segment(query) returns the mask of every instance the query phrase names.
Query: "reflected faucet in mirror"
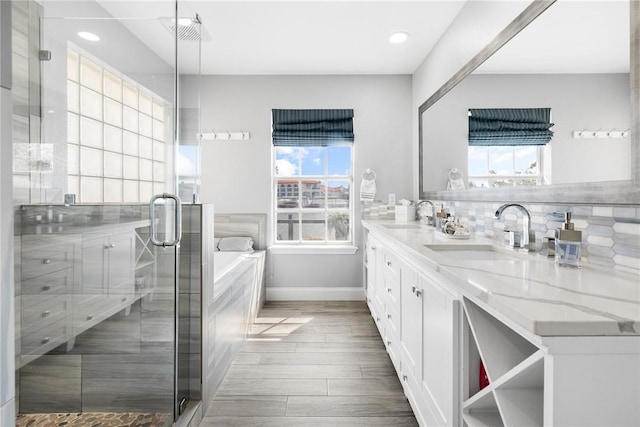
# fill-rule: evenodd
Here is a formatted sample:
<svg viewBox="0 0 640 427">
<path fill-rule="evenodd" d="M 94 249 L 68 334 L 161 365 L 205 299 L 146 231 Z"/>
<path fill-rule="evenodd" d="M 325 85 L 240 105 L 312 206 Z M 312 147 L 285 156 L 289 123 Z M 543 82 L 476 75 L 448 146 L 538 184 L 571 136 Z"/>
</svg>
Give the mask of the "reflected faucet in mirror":
<svg viewBox="0 0 640 427">
<path fill-rule="evenodd" d="M 503 212 L 507 209 L 511 207 L 517 208 L 522 214 L 523 218 L 523 226 L 522 237 L 519 243 L 519 247 L 526 249 L 530 252 L 535 251 L 535 233 L 531 229 L 531 216 L 528 210 L 523 206 L 519 204 L 513 203 L 504 204 L 497 209 L 494 215 L 494 219 L 501 219 Z M 514 247 L 518 247 L 515 244 Z"/>
</svg>

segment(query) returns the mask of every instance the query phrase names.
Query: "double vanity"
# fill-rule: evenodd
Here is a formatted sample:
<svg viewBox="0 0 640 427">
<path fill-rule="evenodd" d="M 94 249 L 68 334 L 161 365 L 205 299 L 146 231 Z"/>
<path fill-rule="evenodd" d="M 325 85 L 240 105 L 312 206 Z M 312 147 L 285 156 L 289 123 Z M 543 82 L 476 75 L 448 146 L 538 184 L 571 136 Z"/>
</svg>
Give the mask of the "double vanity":
<svg viewBox="0 0 640 427">
<path fill-rule="evenodd" d="M 407 396 L 421 426 L 640 426 L 640 288 L 637 275 L 610 269 L 598 269 L 587 265 L 579 269 L 558 267 L 553 259 L 536 252 L 522 252 L 497 245 L 492 241 L 474 237 L 464 240 L 448 237 L 437 229 L 417 223 L 397 224 L 392 220 L 363 220 L 365 247 L 365 274 L 367 303 Z"/>
</svg>

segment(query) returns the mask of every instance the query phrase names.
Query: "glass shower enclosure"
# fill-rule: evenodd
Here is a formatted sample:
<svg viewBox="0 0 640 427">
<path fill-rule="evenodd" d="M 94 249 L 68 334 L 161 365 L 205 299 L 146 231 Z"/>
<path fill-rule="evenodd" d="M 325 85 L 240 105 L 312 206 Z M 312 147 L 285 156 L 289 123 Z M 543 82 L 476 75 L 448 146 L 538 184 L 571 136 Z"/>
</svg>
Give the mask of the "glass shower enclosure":
<svg viewBox="0 0 640 427">
<path fill-rule="evenodd" d="M 176 155 L 180 132 L 179 84 L 181 72 L 179 60 L 200 55 L 200 23 L 195 14 L 182 11 L 177 1 L 146 2 L 29 0 L 13 2 L 14 102 L 14 183 L 16 270 L 16 367 L 17 425 L 37 425 L 49 421 L 92 424 L 111 419 L 126 425 L 170 426 L 186 409 L 189 402 L 200 400 L 200 360 L 191 347 L 200 330 L 192 318 L 200 312 L 179 290 L 180 201 L 177 197 Z"/>
</svg>

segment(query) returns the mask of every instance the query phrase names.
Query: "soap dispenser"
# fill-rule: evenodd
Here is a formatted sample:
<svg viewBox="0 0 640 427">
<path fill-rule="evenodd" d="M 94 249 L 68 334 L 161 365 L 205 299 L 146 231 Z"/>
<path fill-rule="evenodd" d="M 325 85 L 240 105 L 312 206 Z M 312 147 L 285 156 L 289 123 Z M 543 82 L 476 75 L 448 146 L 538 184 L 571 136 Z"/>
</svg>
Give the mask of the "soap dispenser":
<svg viewBox="0 0 640 427">
<path fill-rule="evenodd" d="M 571 221 L 571 212 L 564 212 L 564 223 L 562 224 L 562 228 L 556 230 L 555 243 L 555 261 L 557 265 L 569 267 L 578 268 L 581 266 L 582 232 L 574 229 L 574 225 Z"/>
</svg>

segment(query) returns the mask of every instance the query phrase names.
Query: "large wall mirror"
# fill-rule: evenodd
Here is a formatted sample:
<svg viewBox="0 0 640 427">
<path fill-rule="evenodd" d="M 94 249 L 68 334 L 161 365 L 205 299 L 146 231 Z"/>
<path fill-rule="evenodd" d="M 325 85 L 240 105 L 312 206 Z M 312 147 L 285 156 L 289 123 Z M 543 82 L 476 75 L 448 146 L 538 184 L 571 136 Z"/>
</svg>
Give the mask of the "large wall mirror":
<svg viewBox="0 0 640 427">
<path fill-rule="evenodd" d="M 637 129 L 639 119 L 636 109 L 638 86 L 633 84 L 637 70 L 637 42 L 631 35 L 636 27 L 630 14 L 637 15 L 637 6 L 628 1 L 558 1 L 548 5 L 533 5 L 499 35 L 495 41 L 482 52 L 420 107 L 419 138 L 420 148 L 419 171 L 420 197 L 430 199 L 496 201 L 516 200 L 527 202 L 639 204 L 637 161 L 639 151 Z M 550 108 L 553 137 L 547 145 L 515 147 L 469 147 L 469 109 L 524 109 L 528 108 Z M 449 171 L 456 167 L 462 174 L 466 190 L 447 191 Z M 518 186 L 526 182 L 531 186 Z"/>
</svg>

